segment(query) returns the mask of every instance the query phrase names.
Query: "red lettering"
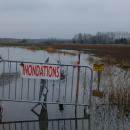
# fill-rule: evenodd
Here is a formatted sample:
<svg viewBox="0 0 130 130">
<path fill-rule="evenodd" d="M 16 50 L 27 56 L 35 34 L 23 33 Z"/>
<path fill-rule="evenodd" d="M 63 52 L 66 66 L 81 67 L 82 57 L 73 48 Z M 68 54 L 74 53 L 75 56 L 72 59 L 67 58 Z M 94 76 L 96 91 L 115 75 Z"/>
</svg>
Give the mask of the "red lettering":
<svg viewBox="0 0 130 130">
<path fill-rule="evenodd" d="M 51 78 L 59 78 L 60 76 L 60 66 L 52 66 L 44 65 L 46 66 L 36 65 L 28 64 L 24 64 L 21 69 L 21 71 L 22 75 L 26 76 L 30 76 L 31 78 L 31 76 L 36 77 L 43 77 L 48 78 L 46 77 Z"/>
<path fill-rule="evenodd" d="M 32 76 L 35 76 L 36 74 L 36 66 L 32 66 Z"/>
<path fill-rule="evenodd" d="M 40 76 L 43 76 L 43 66 L 41 66 L 40 69 Z"/>
<path fill-rule="evenodd" d="M 56 77 L 58 78 L 60 75 L 59 70 L 60 72 L 60 67 L 57 67 L 56 72 Z"/>
<path fill-rule="evenodd" d="M 40 70 L 40 68 L 38 64 L 35 68 L 36 68 L 36 74 L 34 75 L 39 76 Z"/>
<path fill-rule="evenodd" d="M 48 76 L 51 77 L 52 77 L 52 67 L 50 66 L 48 70 Z"/>
<path fill-rule="evenodd" d="M 29 71 L 28 69 L 28 75 L 31 76 L 32 76 L 32 65 L 29 65 L 29 69 L 28 67 Z"/>
<path fill-rule="evenodd" d="M 22 73 L 24 75 L 28 75 L 28 69 L 29 71 L 28 66 L 29 65 L 24 64 L 22 67 L 23 67 L 22 70 L 23 70 Z"/>
<path fill-rule="evenodd" d="M 56 73 L 57 67 L 53 67 L 53 76 L 56 77 Z"/>
<path fill-rule="evenodd" d="M 39 75 L 43 77 L 46 77 L 48 74 L 48 66 L 42 66 L 40 67 L 40 71 Z"/>
</svg>

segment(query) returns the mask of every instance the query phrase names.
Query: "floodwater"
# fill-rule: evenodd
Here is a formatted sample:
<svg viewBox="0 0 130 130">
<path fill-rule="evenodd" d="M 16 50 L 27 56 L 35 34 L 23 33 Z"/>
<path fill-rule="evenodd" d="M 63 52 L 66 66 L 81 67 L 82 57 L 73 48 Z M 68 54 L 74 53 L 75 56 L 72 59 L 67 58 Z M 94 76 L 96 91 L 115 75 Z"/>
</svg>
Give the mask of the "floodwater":
<svg viewBox="0 0 130 130">
<path fill-rule="evenodd" d="M 93 130 L 129 130 L 130 126 L 130 120 L 129 115 L 125 116 L 122 112 L 121 114 L 115 105 L 111 106 L 107 104 L 108 100 L 107 96 L 103 98 L 96 97 L 92 96 L 92 105 L 89 111 L 91 115 L 87 116 L 84 115 L 84 107 L 82 106 L 78 107 L 77 115 L 77 119 L 75 119 L 75 106 L 64 105 L 64 110 L 60 111 L 58 104 L 47 104 L 47 110 L 45 110 L 40 105 L 34 110 L 40 115 L 39 117 L 34 113 L 30 110 L 37 104 L 35 103 L 17 102 L 1 101 L 3 109 L 2 118 L 3 124 L 0 125 L 0 129 L 5 130 L 63 130 L 86 130 L 84 129 Z M 49 53 L 45 51 L 33 51 L 25 49 L 17 48 L 4 48 L 0 48 L 0 54 L 4 60 L 11 60 L 29 62 L 33 62 L 44 63 L 49 56 L 49 63 L 56 64 L 58 60 L 63 64 L 68 64 L 75 65 L 78 59 L 78 54 L 77 50 L 72 52 L 76 55 L 71 55 L 63 53 Z M 70 93 L 71 89 L 70 86 L 72 77 L 68 75 L 67 84 L 65 80 L 60 83 L 61 85 L 60 98 L 57 100 L 64 100 L 65 96 L 68 103 L 72 97 L 72 102 L 75 102 L 75 92 Z M 57 92 L 58 90 L 57 86 L 59 85 L 59 82 L 49 81 L 47 86 L 54 86 L 48 88 L 48 95 L 47 97 L 50 102 L 53 100 L 56 101 L 59 93 Z M 110 80 L 106 77 L 108 72 L 113 71 L 109 66 L 107 72 L 103 73 L 101 83 L 100 83 L 102 91 L 108 91 L 105 89 L 108 85 Z M 81 61 L 80 65 L 85 66 L 91 66 L 93 62 L 89 55 L 81 52 Z M 84 88 L 81 86 L 84 86 L 84 79 L 82 75 L 85 75 L 83 68 L 81 77 L 80 86 L 79 103 L 82 103 L 82 99 Z M 87 84 L 85 84 L 89 88 L 85 88 L 87 92 L 85 98 L 88 104 L 90 81 L 90 72 L 85 71 L 88 75 L 86 80 Z M 38 92 L 40 88 L 40 80 L 36 80 L 36 95 L 38 98 Z M 95 89 L 97 86 L 97 80 L 96 78 L 98 74 L 94 73 L 94 79 L 93 88 Z M 11 86 L 15 85 L 15 79 L 16 81 L 15 75 L 13 78 L 13 71 L 10 82 Z M 17 86 L 21 86 L 21 77 L 16 76 L 18 77 Z M 5 71 L 9 72 L 8 68 L 9 64 L 6 64 Z M 117 71 L 117 72 L 121 70 L 116 67 L 111 67 Z M 33 81 L 30 80 L 29 84 L 33 87 Z M 25 87 L 29 83 L 24 79 Z M 19 97 L 19 89 L 17 89 L 16 93 L 18 93 L 17 97 Z M 5 80 L 6 86 L 8 86 L 8 81 Z M 64 87 L 65 85 L 67 89 L 65 93 L 63 92 L 65 91 Z M 13 91 L 9 94 L 16 95 Z M 1 76 L 2 78 L 2 69 L 0 69 Z M 69 75 L 72 70 L 68 69 Z M 33 91 L 32 88 L 30 86 L 30 92 Z M 76 81 L 77 76 L 76 74 L 74 77 Z M 76 82 L 74 81 L 73 85 L 76 86 Z M 6 88 L 8 87 L 5 87 L 5 91 L 9 91 Z M 27 89 L 25 89 L 24 92 L 25 94 Z M 8 95 L 8 93 L 5 92 L 5 95 Z M 30 96 L 31 99 L 34 95 Z M 93 56 L 93 61 L 95 58 Z M 2 92 L 2 87 L 0 88 Z M 2 64 L 0 67 L 2 68 Z M 0 83 L 1 86 L 3 85 Z M 72 90 L 75 91 L 75 89 Z"/>
</svg>

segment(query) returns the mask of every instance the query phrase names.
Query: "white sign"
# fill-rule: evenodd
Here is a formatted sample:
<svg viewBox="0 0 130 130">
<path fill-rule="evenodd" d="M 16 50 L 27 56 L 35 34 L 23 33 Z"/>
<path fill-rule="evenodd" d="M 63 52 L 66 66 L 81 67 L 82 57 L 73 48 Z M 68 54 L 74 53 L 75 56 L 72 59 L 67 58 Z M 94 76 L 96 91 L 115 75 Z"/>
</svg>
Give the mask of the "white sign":
<svg viewBox="0 0 130 130">
<path fill-rule="evenodd" d="M 20 64 L 20 68 L 21 76 L 24 78 L 33 78 L 48 79 L 56 80 L 60 79 L 60 66 L 54 65 L 46 65 L 30 64 L 22 64 L 21 66 Z"/>
</svg>

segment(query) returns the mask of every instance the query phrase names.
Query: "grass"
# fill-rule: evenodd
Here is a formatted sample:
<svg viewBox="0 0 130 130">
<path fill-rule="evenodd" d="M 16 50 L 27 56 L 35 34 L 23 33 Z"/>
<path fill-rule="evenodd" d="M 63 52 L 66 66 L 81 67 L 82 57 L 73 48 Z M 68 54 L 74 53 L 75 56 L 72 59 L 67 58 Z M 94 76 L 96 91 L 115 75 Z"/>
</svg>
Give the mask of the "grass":
<svg viewBox="0 0 130 130">
<path fill-rule="evenodd" d="M 108 64 L 109 65 L 115 65 L 121 68 L 125 69 L 129 69 L 130 67 L 130 63 L 129 59 L 127 59 L 123 58 L 125 59 L 121 58 L 120 59 L 115 57 L 110 56 L 106 56 L 102 58 L 102 61 Z"/>
<path fill-rule="evenodd" d="M 108 85 L 107 91 L 107 95 L 108 99 L 110 105 L 116 105 L 119 111 L 119 112 L 123 112 L 125 114 L 130 114 L 130 83 L 129 76 L 130 78 L 130 73 L 129 69 L 127 70 L 120 69 L 116 70 L 114 69 L 116 68 L 111 67 L 111 69 L 108 69 L 106 73 L 107 73 L 107 77 L 106 81 Z"/>
<path fill-rule="evenodd" d="M 130 113 L 130 87 L 129 89 L 130 85 L 128 88 L 120 88 L 122 87 L 118 88 L 114 88 L 110 91 L 109 96 L 109 102 L 110 104 L 114 104 L 117 105 L 118 110 L 122 112 L 122 111 L 126 114 Z"/>
<path fill-rule="evenodd" d="M 76 56 L 78 53 L 76 51 L 70 50 L 67 51 L 63 50 L 58 50 L 58 53 L 61 54 L 67 55 Z"/>
<path fill-rule="evenodd" d="M 46 50 L 48 53 L 57 53 L 58 51 L 58 49 L 51 47 L 47 47 Z"/>
<path fill-rule="evenodd" d="M 99 93 L 96 89 L 97 87 L 97 81 L 96 79 L 93 88 L 93 96 L 95 96 L 99 98 L 101 104 L 107 105 L 108 104 L 111 109 L 116 108 L 119 115 L 122 114 L 125 116 L 129 116 L 130 114 L 130 69 L 119 68 L 114 65 L 111 65 L 111 61 L 113 60 L 109 59 L 110 61 L 109 61 L 110 63 L 105 64 L 105 70 L 106 71 L 102 72 L 101 80 L 100 89 Z M 90 61 L 92 61 L 94 60 L 90 58 Z M 114 60 L 113 62 L 115 62 Z M 100 99 L 101 97 L 101 101 Z M 102 92 L 104 93 L 101 93 Z"/>
</svg>

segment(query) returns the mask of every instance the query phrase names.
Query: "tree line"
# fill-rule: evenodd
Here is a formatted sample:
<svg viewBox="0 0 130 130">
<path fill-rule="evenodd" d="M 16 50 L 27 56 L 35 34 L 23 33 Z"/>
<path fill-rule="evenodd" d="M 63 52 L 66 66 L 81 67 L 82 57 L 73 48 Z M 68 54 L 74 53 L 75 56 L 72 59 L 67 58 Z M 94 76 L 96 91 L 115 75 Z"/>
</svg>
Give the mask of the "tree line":
<svg viewBox="0 0 130 130">
<path fill-rule="evenodd" d="M 112 43 L 117 44 L 123 43 L 125 44 L 130 43 L 130 34 L 127 32 L 111 32 L 103 33 L 99 32 L 97 33 L 96 34 L 96 35 L 89 34 L 83 33 L 85 34 L 81 33 L 77 34 L 73 37 L 73 40 L 72 38 L 73 43 L 88 44 L 108 44 Z"/>
</svg>

